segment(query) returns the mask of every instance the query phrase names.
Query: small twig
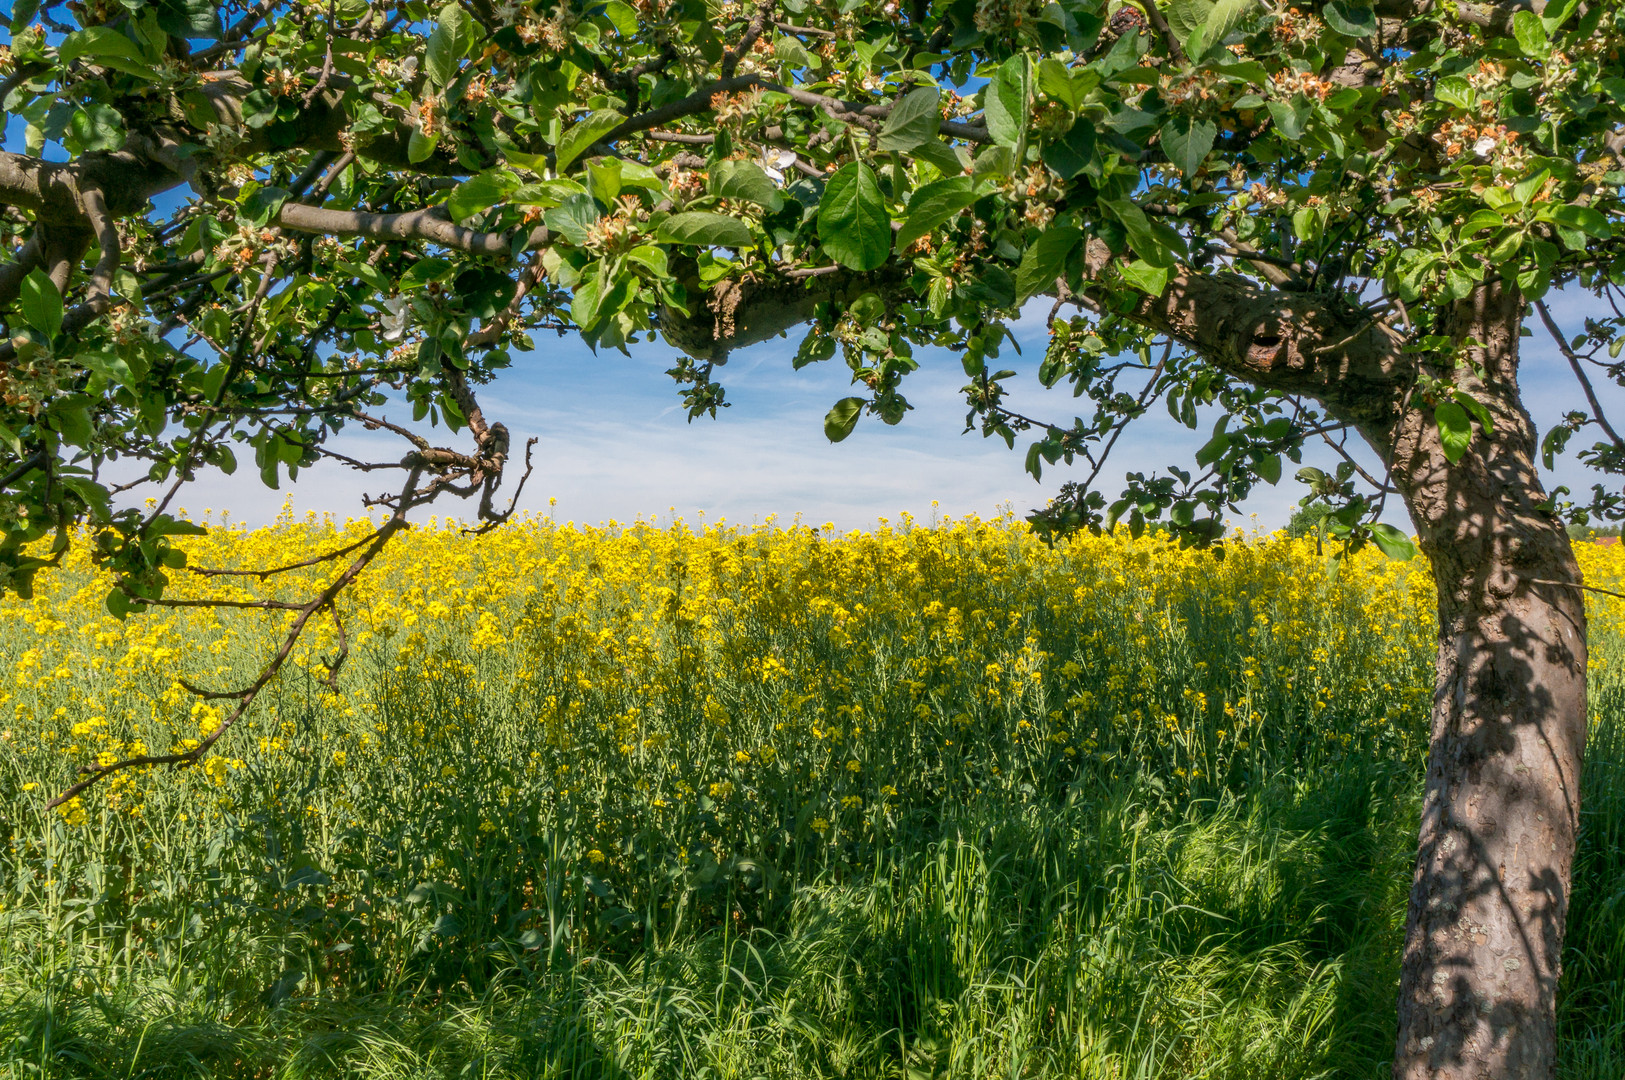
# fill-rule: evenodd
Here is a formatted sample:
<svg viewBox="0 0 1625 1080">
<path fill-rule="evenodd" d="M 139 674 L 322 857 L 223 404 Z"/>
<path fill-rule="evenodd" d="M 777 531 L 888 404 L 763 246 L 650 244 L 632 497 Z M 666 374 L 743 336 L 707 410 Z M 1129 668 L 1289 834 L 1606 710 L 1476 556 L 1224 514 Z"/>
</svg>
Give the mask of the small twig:
<svg viewBox="0 0 1625 1080">
<path fill-rule="evenodd" d="M 333 38 L 336 31 L 335 22 L 335 0 L 329 0 L 328 17 L 328 32 L 323 66 L 317 81 L 302 99 L 302 106 L 308 110 L 313 102 L 327 87 L 333 71 Z"/>
<path fill-rule="evenodd" d="M 338 650 L 333 659 L 324 662 L 328 670 L 328 677 L 320 681 L 331 690 L 336 692 L 338 688 L 337 681 L 340 670 L 348 656 L 348 640 L 343 622 L 336 605 L 329 605 L 329 612 L 338 636 Z"/>
<path fill-rule="evenodd" d="M 0 491 L 8 488 L 23 476 L 45 464 L 45 451 L 42 447 L 22 461 L 3 477 L 0 477 Z"/>
<path fill-rule="evenodd" d="M 249 576 L 256 577 L 263 581 L 269 577 L 294 570 L 308 568 L 344 556 L 368 543 L 377 535 L 376 531 L 359 540 L 336 550 L 293 563 L 262 570 L 213 569 L 209 568 L 187 567 L 192 573 L 207 577 L 224 576 Z"/>
<path fill-rule="evenodd" d="M 1157 364 L 1135 404 L 1135 416 L 1139 415 L 1145 407 L 1160 376 L 1171 355 L 1174 342 L 1171 336 L 1166 343 L 1163 355 Z M 1113 427 L 1112 435 L 1102 450 L 1096 465 L 1083 485 L 1085 491 L 1091 490 L 1094 482 L 1103 468 L 1117 440 L 1134 416 L 1127 416 Z"/>
<path fill-rule="evenodd" d="M 1534 305 L 1550 335 L 1570 365 L 1582 388 L 1596 421 L 1617 448 L 1625 449 L 1625 444 L 1607 420 L 1591 383 L 1584 371 L 1579 359 L 1570 347 L 1542 300 L 1535 300 Z"/>
<path fill-rule="evenodd" d="M 819 37 L 830 39 L 834 39 L 839 36 L 835 31 L 796 25 L 786 22 L 776 22 L 772 24 L 777 28 L 790 34 Z"/>
<path fill-rule="evenodd" d="M 1558 580 L 1526 578 L 1525 581 L 1534 584 L 1540 584 L 1571 588 L 1584 591 L 1593 592 L 1625 600 L 1625 593 L 1615 591 L 1581 583 L 1557 581 Z"/>
<path fill-rule="evenodd" d="M 845 269 L 840 264 L 809 268 L 797 268 L 784 271 L 784 276 L 793 280 L 803 280 L 837 273 Z"/>
</svg>

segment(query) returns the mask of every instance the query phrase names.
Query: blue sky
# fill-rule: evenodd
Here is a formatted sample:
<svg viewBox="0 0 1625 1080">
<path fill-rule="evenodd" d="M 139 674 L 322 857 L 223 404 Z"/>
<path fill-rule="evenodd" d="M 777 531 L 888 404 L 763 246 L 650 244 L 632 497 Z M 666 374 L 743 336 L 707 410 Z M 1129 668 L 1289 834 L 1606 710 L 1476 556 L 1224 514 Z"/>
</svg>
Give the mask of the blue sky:
<svg viewBox="0 0 1625 1080">
<path fill-rule="evenodd" d="M 851 392 L 848 371 L 838 358 L 794 372 L 789 363 L 800 337 L 769 341 L 736 354 L 721 371 L 732 407 L 688 424 L 672 381 L 664 374 L 676 352 L 663 343 L 634 346 L 630 358 L 609 350 L 595 355 L 575 338 L 548 336 L 481 393 L 482 408 L 521 439 L 537 435 L 536 472 L 520 506 L 584 524 L 651 516 L 751 523 L 774 513 L 781 519 L 859 528 L 906 510 L 918 517 L 996 513 L 1007 504 L 1022 514 L 1048 500 L 1065 480 L 1083 478 L 1076 468 L 1048 467 L 1040 484 L 1023 471 L 1025 442 L 1008 451 L 1001 440 L 962 433 L 965 409 L 959 389 L 966 381 L 957 356 L 944 350 L 922 350 L 920 370 L 905 380 L 905 392 L 916 408 L 895 428 L 865 416 L 849 439 L 833 446 L 824 439 L 821 420 L 832 403 Z M 1120 483 L 1124 473 L 1190 465 L 1193 453 L 1207 440 L 1213 416 L 1193 432 L 1173 421 L 1159 405 L 1124 434 L 1102 479 Z M 1006 349 L 999 364 L 1018 370 L 1013 407 L 1064 421 L 1078 411 L 1067 390 L 1044 391 L 1032 375 L 1042 354 L 1048 305 L 1034 303 L 1015 328 L 1025 356 Z M 1542 431 L 1567 409 L 1584 406 L 1565 362 L 1536 323 L 1536 336 L 1526 339 L 1522 381 L 1526 399 Z M 284 497 L 240 472 L 233 478 L 203 477 L 184 505 L 193 510 L 230 508 L 237 517 L 255 523 L 274 517 Z M 377 481 L 326 463 L 304 473 L 293 491 L 296 507 L 346 515 Z M 1302 492 L 1288 468 L 1280 485 L 1255 492 L 1232 519 L 1239 528 L 1282 526 Z M 1592 297 L 1554 294 L 1549 305 L 1564 327 L 1577 329 Z M 398 441 L 369 435 L 343 436 L 351 451 L 392 458 L 400 452 Z M 1593 481 L 1586 470 L 1560 464 L 1557 480 L 1583 494 Z M 1305 463 L 1331 465 L 1329 451 L 1310 449 Z M 466 504 L 445 500 L 441 512 L 458 515 Z M 1409 531 L 1402 513 L 1388 518 Z"/>
</svg>

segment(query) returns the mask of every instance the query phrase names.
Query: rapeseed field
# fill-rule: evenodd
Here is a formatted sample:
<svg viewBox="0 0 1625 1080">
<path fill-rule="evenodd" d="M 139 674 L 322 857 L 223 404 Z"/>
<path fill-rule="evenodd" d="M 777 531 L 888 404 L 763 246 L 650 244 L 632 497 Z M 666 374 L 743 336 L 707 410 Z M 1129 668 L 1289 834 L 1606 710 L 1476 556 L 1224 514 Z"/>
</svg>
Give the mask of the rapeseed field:
<svg viewBox="0 0 1625 1080">
<path fill-rule="evenodd" d="M 1374 1077 L 1386 1074 L 1432 682 L 1434 601 L 1425 563 L 1337 558 L 1311 538 L 1235 537 L 1220 557 L 1150 537 L 1080 537 L 1048 549 L 1012 519 L 917 522 L 906 517 L 860 533 L 805 526 L 562 525 L 537 517 L 477 538 L 438 521 L 401 536 L 297 646 L 291 664 L 198 767 L 122 772 L 56 811 L 44 807 L 84 763 L 193 747 L 232 706 L 189 691 L 246 685 L 280 644 L 288 614 L 212 607 L 157 610 L 119 622 L 80 550 L 40 577 L 35 597 L 0 607 L 0 1077 Z M 1625 1074 L 1625 601 L 1595 593 L 1590 600 L 1593 723 L 1561 1019 L 1565 1077 Z M 346 546 L 373 527 L 292 516 L 253 531 L 219 520 L 184 544 L 190 567 L 263 571 Z M 170 571 L 172 597 L 303 600 L 337 573 L 326 563 L 267 577 Z M 1620 589 L 1625 554 L 1589 543 L 1579 547 L 1588 583 Z"/>
</svg>

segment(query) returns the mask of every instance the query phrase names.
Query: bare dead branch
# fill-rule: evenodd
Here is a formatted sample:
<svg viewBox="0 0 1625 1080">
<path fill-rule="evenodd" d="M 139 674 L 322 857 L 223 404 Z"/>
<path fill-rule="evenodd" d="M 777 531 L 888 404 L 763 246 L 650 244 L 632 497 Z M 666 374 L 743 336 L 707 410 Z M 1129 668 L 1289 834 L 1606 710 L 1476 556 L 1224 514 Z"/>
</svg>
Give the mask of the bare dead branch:
<svg viewBox="0 0 1625 1080">
<path fill-rule="evenodd" d="M 344 556 L 372 541 L 378 535 L 376 530 L 359 540 L 338 549 L 297 562 L 263 570 L 247 570 L 188 567 L 189 571 L 200 576 L 211 577 L 228 576 L 255 577 L 263 581 L 270 577 L 295 570 L 312 567 Z"/>
<path fill-rule="evenodd" d="M 419 473 L 414 471 L 404 488 L 401 506 L 388 522 L 374 534 L 370 542 L 344 572 L 339 575 L 307 604 L 297 609 L 298 613 L 277 652 L 251 684 L 235 694 L 216 696 L 232 696 L 238 698 L 238 705 L 195 746 L 181 752 L 153 755 L 139 755 L 106 764 L 81 766 L 79 771 L 84 777 L 46 804 L 49 810 L 75 799 L 107 776 L 127 769 L 166 764 L 184 766 L 195 764 L 223 737 L 248 710 L 260 692 L 283 668 L 310 618 L 330 605 L 341 591 L 357 578 L 395 534 L 409 526 L 404 513 L 410 502 L 408 496 L 415 488 Z"/>
<path fill-rule="evenodd" d="M 1551 315 L 1543 300 L 1535 300 L 1534 305 L 1551 337 L 1569 364 L 1580 384 L 1591 408 L 1593 417 L 1617 448 L 1625 449 L 1625 444 L 1606 418 L 1592 385 L 1584 370 L 1579 358 L 1570 347 Z"/>
</svg>

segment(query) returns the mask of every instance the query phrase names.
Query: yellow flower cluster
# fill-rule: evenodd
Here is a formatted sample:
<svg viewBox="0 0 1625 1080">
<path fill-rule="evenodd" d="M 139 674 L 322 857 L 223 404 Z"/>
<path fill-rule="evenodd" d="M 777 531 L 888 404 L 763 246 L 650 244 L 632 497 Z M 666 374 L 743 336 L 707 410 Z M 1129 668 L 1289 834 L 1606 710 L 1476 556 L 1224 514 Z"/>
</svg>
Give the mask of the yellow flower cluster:
<svg viewBox="0 0 1625 1080">
<path fill-rule="evenodd" d="M 1358 749 L 1416 759 L 1425 750 L 1435 629 L 1432 586 L 1423 563 L 1393 563 L 1368 553 L 1339 563 L 1284 535 L 1229 543 L 1224 559 L 1154 538 L 1079 537 L 1050 550 L 1010 518 L 920 524 L 908 518 L 870 530 L 629 524 L 584 528 L 531 518 L 478 538 L 433 519 L 392 543 L 325 621 L 306 630 L 291 664 L 200 768 L 125 772 L 11 839 L 16 866 L 42 857 L 61 828 L 139 848 L 152 829 L 200 853 L 245 817 L 299 824 L 318 861 L 341 860 L 347 845 L 381 844 L 407 875 L 432 876 L 441 850 L 549 838 L 552 854 L 628 890 L 649 865 L 652 836 L 665 836 L 675 873 L 724 864 L 750 846 L 803 845 L 842 859 L 957 792 L 1061 790 L 1084 772 L 1151 763 L 1168 782 L 1200 789 Z M 206 607 L 156 611 L 120 623 L 101 609 L 107 589 L 80 551 L 40 578 L 35 598 L 0 602 L 0 650 L 12 672 L 0 694 L 0 789 L 36 807 L 86 763 L 193 746 L 217 727 L 229 702 L 201 701 L 181 683 L 225 690 L 248 683 L 280 642 L 286 617 Z M 185 545 L 191 568 L 283 567 L 356 542 L 372 524 L 292 517 L 252 532 L 219 520 Z M 342 560 L 260 578 L 173 573 L 174 596 L 300 599 L 332 578 Z M 1614 663 L 1620 601 L 1596 598 L 1593 671 Z M 1625 577 L 1621 548 L 1579 544 L 1587 578 L 1603 584 Z M 326 682 L 343 637 L 350 653 L 334 690 Z"/>
</svg>

